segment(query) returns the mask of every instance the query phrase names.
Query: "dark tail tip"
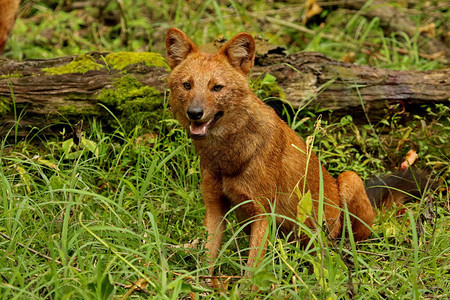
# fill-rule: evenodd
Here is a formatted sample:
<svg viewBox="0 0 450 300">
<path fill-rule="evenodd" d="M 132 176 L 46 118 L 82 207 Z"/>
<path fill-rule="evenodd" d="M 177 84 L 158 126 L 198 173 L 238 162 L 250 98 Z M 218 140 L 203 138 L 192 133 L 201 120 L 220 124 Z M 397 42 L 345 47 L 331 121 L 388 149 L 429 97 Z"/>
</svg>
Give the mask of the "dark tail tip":
<svg viewBox="0 0 450 300">
<path fill-rule="evenodd" d="M 398 171 L 392 174 L 382 177 L 373 177 L 366 182 L 366 192 L 373 207 L 381 208 L 382 207 L 388 208 L 395 203 L 398 204 L 402 203 L 414 197 L 420 197 L 429 183 L 429 174 L 416 170 L 408 169 L 404 171 Z"/>
</svg>

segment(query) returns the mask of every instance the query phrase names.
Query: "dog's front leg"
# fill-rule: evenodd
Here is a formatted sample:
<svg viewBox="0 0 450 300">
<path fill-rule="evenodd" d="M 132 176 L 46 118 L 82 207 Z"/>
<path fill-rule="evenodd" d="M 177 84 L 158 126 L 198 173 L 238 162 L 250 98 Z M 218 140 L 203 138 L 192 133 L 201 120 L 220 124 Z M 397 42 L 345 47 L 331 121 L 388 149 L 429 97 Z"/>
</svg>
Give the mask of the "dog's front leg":
<svg viewBox="0 0 450 300">
<path fill-rule="evenodd" d="M 206 213 L 203 224 L 206 228 L 208 234 L 206 246 L 211 262 L 217 257 L 221 245 L 224 229 L 225 231 L 225 223 L 223 220 L 226 210 L 221 206 L 211 202 L 208 206 L 205 200 L 206 208 Z M 211 267 L 210 272 L 212 275 L 213 271 L 213 267 Z"/>
<path fill-rule="evenodd" d="M 209 173 L 203 171 L 202 191 L 206 212 L 203 225 L 206 227 L 208 235 L 206 246 L 210 260 L 211 266 L 208 271 L 212 275 L 214 271 L 213 260 L 217 257 L 220 248 L 225 227 L 224 217 L 229 208 L 228 202 L 222 191 L 222 186 L 221 181 L 208 174 Z"/>
<path fill-rule="evenodd" d="M 268 228 L 268 222 L 267 217 L 263 216 L 258 218 L 251 223 L 251 229 L 250 242 L 249 244 L 250 248 L 249 253 L 249 257 L 247 263 L 247 267 L 252 268 L 257 266 L 262 260 L 265 254 L 268 244 L 268 238 L 266 235 L 266 231 Z M 251 273 L 250 269 L 247 274 Z"/>
</svg>

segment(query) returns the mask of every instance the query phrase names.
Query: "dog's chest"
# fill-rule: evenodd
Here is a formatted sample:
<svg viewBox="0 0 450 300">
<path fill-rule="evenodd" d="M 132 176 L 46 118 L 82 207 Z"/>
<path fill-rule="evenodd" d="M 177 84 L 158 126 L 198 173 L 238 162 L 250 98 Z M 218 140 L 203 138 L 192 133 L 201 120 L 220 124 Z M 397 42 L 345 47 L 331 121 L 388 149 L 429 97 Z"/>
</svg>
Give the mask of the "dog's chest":
<svg viewBox="0 0 450 300">
<path fill-rule="evenodd" d="M 231 205 L 234 206 L 239 205 L 249 200 L 253 201 L 256 203 L 265 203 L 264 206 L 268 205 L 269 202 L 276 198 L 277 191 L 276 190 L 276 182 L 265 181 L 263 180 L 255 174 L 242 174 L 235 176 L 222 178 L 222 192 L 229 200 Z"/>
</svg>

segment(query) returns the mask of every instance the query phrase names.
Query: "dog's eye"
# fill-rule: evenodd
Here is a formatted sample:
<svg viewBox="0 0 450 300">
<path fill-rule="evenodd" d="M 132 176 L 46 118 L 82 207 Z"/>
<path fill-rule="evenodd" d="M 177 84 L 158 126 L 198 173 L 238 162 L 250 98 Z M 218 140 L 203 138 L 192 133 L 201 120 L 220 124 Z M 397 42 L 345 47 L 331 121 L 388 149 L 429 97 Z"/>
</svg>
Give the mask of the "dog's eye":
<svg viewBox="0 0 450 300">
<path fill-rule="evenodd" d="M 191 88 L 191 84 L 187 82 L 185 82 L 184 81 L 183 86 L 186 90 L 190 90 Z"/>
<path fill-rule="evenodd" d="M 215 85 L 213 88 L 213 90 L 217 92 L 221 90 L 223 87 L 222 85 Z"/>
</svg>

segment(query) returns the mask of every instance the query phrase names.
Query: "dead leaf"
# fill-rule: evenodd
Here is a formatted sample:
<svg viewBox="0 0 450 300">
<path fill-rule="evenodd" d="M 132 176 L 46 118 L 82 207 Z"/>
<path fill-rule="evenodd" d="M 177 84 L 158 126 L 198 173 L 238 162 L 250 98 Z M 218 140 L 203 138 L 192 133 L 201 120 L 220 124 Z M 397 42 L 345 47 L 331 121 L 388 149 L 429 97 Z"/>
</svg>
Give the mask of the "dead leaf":
<svg viewBox="0 0 450 300">
<path fill-rule="evenodd" d="M 435 23 L 431 23 L 420 27 L 418 28 L 419 32 L 421 32 L 425 33 L 430 37 L 435 37 L 436 33 L 435 27 L 436 29 Z"/>
<path fill-rule="evenodd" d="M 193 249 L 197 249 L 201 241 L 202 243 L 202 239 L 198 238 L 195 239 L 189 242 L 182 245 L 172 245 L 171 248 L 176 248 Z"/>
<path fill-rule="evenodd" d="M 355 59 L 355 52 L 349 52 L 345 54 L 341 59 L 341 61 L 345 62 L 354 63 Z"/>
<path fill-rule="evenodd" d="M 402 162 L 400 169 L 400 170 L 404 170 L 409 168 L 409 166 L 414 164 L 414 162 L 418 159 L 418 155 L 416 151 L 412 149 L 410 150 L 409 150 L 406 156 L 406 158 L 404 162 Z"/>
<path fill-rule="evenodd" d="M 158 138 L 158 134 L 154 132 L 148 132 L 150 133 L 145 133 L 141 135 L 136 138 L 136 143 L 137 145 L 141 144 L 145 146 L 149 146 L 155 144 Z"/>
<path fill-rule="evenodd" d="M 127 293 L 120 299 L 126 299 L 132 295 L 135 291 L 141 291 L 147 294 L 147 295 L 151 294 L 146 290 L 146 287 L 148 283 L 146 279 L 141 278 L 132 284 L 130 285 L 126 285 L 128 286 L 124 287 L 128 289 Z"/>
<path fill-rule="evenodd" d="M 323 9 L 316 3 L 316 0 L 307 0 L 306 2 L 305 9 L 305 13 L 302 21 L 303 25 L 305 25 L 308 19 L 322 12 Z"/>
</svg>

